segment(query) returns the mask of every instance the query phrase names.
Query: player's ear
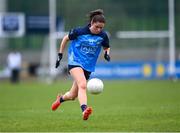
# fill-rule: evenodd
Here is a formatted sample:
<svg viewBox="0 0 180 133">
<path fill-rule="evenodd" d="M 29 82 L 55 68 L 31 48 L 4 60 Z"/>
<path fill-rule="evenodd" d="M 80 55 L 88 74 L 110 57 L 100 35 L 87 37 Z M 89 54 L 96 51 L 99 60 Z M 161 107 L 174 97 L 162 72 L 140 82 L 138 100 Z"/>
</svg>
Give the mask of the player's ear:
<svg viewBox="0 0 180 133">
<path fill-rule="evenodd" d="M 90 25 L 91 23 L 91 27 L 93 25 L 93 21 L 91 19 Z"/>
</svg>

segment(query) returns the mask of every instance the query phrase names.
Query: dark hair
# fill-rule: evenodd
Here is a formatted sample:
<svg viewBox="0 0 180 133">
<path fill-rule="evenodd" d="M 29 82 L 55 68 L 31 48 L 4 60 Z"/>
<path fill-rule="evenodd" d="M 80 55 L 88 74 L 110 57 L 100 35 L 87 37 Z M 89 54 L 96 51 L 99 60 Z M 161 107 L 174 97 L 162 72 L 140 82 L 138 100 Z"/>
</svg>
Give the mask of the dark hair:
<svg viewBox="0 0 180 133">
<path fill-rule="evenodd" d="M 103 10 L 102 9 L 98 9 L 96 10 L 90 11 L 88 15 L 89 19 L 89 23 L 94 22 L 100 22 L 105 23 L 105 19 Z"/>
</svg>

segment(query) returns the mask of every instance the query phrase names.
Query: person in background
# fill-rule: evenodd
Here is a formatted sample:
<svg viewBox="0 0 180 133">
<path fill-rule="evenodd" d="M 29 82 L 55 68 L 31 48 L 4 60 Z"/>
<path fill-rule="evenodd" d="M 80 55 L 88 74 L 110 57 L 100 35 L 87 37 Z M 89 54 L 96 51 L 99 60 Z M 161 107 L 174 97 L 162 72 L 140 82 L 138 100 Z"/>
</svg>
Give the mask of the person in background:
<svg viewBox="0 0 180 133">
<path fill-rule="evenodd" d="M 11 74 L 10 81 L 13 83 L 18 83 L 20 80 L 20 72 L 21 68 L 22 58 L 20 53 L 16 51 L 11 51 L 13 52 L 10 52 L 7 58 L 8 69 L 9 68 L 11 72 Z"/>
<path fill-rule="evenodd" d="M 70 30 L 69 34 L 64 36 L 63 40 L 61 41 L 60 48 L 58 54 L 58 58 L 56 62 L 56 69 L 60 64 L 60 62 L 63 56 L 64 51 L 66 44 L 67 46 L 68 41 L 71 41 L 68 51 L 68 70 L 74 81 L 73 82 L 71 89 L 68 91 L 63 95 L 58 95 L 56 100 L 52 105 L 52 110 L 55 111 L 61 104 L 62 103 L 69 100 L 73 100 L 76 98 L 78 98 L 82 112 L 82 116 L 83 120 L 87 120 L 92 113 L 92 107 L 88 106 L 87 103 L 86 85 L 92 71 L 93 72 L 94 72 L 97 60 L 101 50 L 101 48 L 103 48 L 104 56 L 105 60 L 110 61 L 110 51 L 109 40 L 107 34 L 103 29 L 105 25 L 105 19 L 104 14 L 102 9 L 96 9 L 98 10 L 91 11 L 89 14 L 89 21 L 87 25 L 83 27 L 75 28 L 71 30 Z"/>
</svg>

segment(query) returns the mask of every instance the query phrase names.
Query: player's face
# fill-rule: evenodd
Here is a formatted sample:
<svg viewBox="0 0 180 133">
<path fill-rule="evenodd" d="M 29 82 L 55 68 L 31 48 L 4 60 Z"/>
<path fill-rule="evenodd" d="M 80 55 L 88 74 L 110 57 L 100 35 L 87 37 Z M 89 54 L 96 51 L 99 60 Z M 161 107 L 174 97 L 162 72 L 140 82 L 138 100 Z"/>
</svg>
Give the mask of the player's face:
<svg viewBox="0 0 180 133">
<path fill-rule="evenodd" d="M 100 22 L 93 22 L 95 23 L 91 23 L 90 31 L 94 34 L 99 34 L 102 30 L 104 28 L 105 24 Z"/>
</svg>

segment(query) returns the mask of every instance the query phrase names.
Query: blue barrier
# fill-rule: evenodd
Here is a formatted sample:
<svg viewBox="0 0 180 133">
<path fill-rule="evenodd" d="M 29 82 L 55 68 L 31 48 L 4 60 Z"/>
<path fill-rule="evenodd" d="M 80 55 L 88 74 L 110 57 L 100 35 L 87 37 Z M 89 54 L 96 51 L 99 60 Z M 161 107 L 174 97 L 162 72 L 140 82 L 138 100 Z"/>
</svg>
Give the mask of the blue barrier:
<svg viewBox="0 0 180 133">
<path fill-rule="evenodd" d="M 91 77 L 96 77 L 106 79 L 167 79 L 169 76 L 169 64 L 166 62 L 127 62 L 114 62 L 110 63 L 99 63 L 96 65 L 96 69 L 94 73 L 93 72 Z M 179 78 L 180 78 L 180 62 L 176 62 L 176 77 Z"/>
<path fill-rule="evenodd" d="M 176 77 L 179 78 L 180 78 L 180 61 L 176 62 Z"/>
</svg>

